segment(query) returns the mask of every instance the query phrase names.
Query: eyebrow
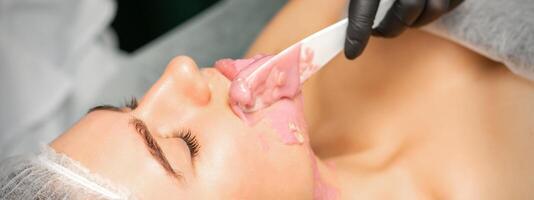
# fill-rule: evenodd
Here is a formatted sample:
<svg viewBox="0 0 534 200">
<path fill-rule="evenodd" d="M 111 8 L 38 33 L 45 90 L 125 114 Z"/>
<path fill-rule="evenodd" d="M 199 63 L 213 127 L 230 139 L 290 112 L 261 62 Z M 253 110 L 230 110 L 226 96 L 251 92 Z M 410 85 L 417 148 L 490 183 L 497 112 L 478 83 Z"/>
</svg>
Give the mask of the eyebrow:
<svg viewBox="0 0 534 200">
<path fill-rule="evenodd" d="M 132 118 L 129 123 L 129 124 L 133 126 L 135 130 L 141 137 L 144 142 L 147 149 L 151 155 L 165 170 L 168 174 L 176 178 L 184 178 L 181 174 L 176 172 L 171 166 L 168 161 L 168 160 L 157 142 L 149 131 L 145 123 L 141 120 L 137 118 L 133 117 Z M 123 113 L 124 111 L 120 108 L 114 106 L 108 105 L 102 105 L 89 109 L 88 114 L 95 111 L 100 111 L 102 110 L 115 112 L 119 112 Z"/>
</svg>

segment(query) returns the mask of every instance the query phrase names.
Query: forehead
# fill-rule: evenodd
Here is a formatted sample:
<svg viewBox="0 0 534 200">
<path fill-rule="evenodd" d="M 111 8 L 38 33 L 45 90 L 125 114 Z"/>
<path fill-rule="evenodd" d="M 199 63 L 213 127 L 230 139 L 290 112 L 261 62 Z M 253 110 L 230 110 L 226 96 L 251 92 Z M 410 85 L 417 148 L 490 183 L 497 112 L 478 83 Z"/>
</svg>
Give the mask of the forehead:
<svg viewBox="0 0 534 200">
<path fill-rule="evenodd" d="M 115 112 L 111 111 L 96 111 L 89 114 L 83 118 L 70 130 L 65 134 L 67 135 L 71 134 L 79 139 L 72 139 L 76 142 L 85 142 L 95 146 L 91 147 L 89 146 L 86 148 L 93 149 L 97 147 L 101 150 L 93 152 L 97 153 L 106 150 L 108 156 L 115 152 L 120 152 L 128 150 L 130 151 L 138 149 L 142 150 L 143 144 L 139 137 L 135 132 L 135 131 L 129 123 L 132 118 L 128 113 Z M 119 147 L 127 147 L 122 149 Z M 84 141 L 77 141 L 82 140 Z"/>
<path fill-rule="evenodd" d="M 136 191 L 150 189 L 143 185 L 152 182 L 156 185 L 164 183 L 172 184 L 172 181 L 161 167 L 151 156 L 146 149 L 142 141 L 135 131 L 129 124 L 130 116 L 126 113 L 122 113 L 106 111 L 97 111 L 87 115 L 68 131 L 51 143 L 51 146 L 58 151 L 65 154 L 79 162 L 93 172 L 114 182 Z"/>
<path fill-rule="evenodd" d="M 87 167 L 97 169 L 110 164 L 112 160 L 120 160 L 131 159 L 129 155 L 136 154 L 142 155 L 142 144 L 139 138 L 135 134 L 128 124 L 129 116 L 126 114 L 107 111 L 96 111 L 89 114 L 83 118 L 69 130 L 58 138 L 52 143 L 52 147 L 60 151 L 64 151 L 66 154 L 79 161 Z"/>
</svg>

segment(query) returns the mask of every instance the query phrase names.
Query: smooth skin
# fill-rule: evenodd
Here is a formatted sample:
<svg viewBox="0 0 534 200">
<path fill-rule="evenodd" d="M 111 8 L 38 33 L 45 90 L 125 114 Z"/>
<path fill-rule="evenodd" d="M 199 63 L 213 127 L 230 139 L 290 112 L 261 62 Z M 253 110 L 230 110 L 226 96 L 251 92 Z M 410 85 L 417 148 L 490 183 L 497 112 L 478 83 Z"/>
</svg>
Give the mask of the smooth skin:
<svg viewBox="0 0 534 200">
<path fill-rule="evenodd" d="M 530 185 L 534 185 L 534 150 L 531 146 L 534 136 L 534 84 L 511 74 L 505 67 L 454 43 L 424 32 L 409 30 L 394 40 L 372 39 L 365 53 L 355 61 L 348 61 L 341 55 L 306 83 L 304 92 L 305 112 L 309 123 L 311 146 L 321 159 L 320 171 L 329 184 L 338 190 L 340 199 L 533 199 Z M 313 182 L 310 155 L 305 146 L 283 145 L 273 131 L 263 123 L 249 127 L 233 114 L 228 105 L 228 80 L 212 69 L 199 71 L 191 58 L 179 57 L 172 61 L 160 79 L 133 110 L 126 109 L 122 112 L 98 111 L 91 113 L 51 144 L 53 148 L 77 160 L 94 172 L 128 188 L 142 199 L 312 199 Z M 290 1 L 258 38 L 248 54 L 276 53 L 308 35 L 337 21 L 345 7 L 346 1 L 309 0 L 305 1 Z M 133 128 L 128 124 L 132 116 L 144 121 L 169 159 L 170 165 L 184 176 L 183 180 L 174 179 L 151 157 Z M 192 159 L 185 143 L 173 135 L 175 130 L 191 129 L 202 145 L 198 158 Z M 326 168 L 323 163 L 329 163 L 330 168 Z"/>
<path fill-rule="evenodd" d="M 411 29 L 394 39 L 372 38 L 365 52 L 355 61 L 348 61 L 341 55 L 306 82 L 304 91 L 306 116 L 310 127 L 310 135 L 313 149 L 324 160 L 332 162 L 336 167 L 337 185 L 344 199 L 533 199 L 534 171 L 534 121 L 534 83 L 514 75 L 503 64 L 494 62 L 472 51 L 452 42 L 431 34 Z M 333 1 L 310 0 L 306 1 L 291 1 L 267 27 L 250 50 L 249 55 L 260 53 L 275 53 L 312 33 L 337 21 L 345 8 L 343 0 Z M 313 19 L 304 24 L 301 19 Z M 322 12 L 308 12 L 314 10 Z"/>
<path fill-rule="evenodd" d="M 93 172 L 133 192 L 136 197 L 142 199 L 311 199 L 313 194 L 312 164 L 308 145 L 285 145 L 270 127 L 261 122 L 251 128 L 238 118 L 230 109 L 228 103 L 228 95 L 229 81 L 214 69 L 199 70 L 191 58 L 181 56 L 172 60 L 161 77 L 146 94 L 134 110 L 123 108 L 121 112 L 103 110 L 91 112 L 68 131 L 51 143 L 51 147 L 79 162 Z M 143 120 L 166 156 L 172 168 L 184 178 L 176 178 L 168 174 L 164 169 L 150 154 L 141 138 L 130 123 L 133 117 Z M 177 137 L 176 132 L 189 128 L 201 147 L 197 157 L 192 158 L 185 142 Z"/>
</svg>

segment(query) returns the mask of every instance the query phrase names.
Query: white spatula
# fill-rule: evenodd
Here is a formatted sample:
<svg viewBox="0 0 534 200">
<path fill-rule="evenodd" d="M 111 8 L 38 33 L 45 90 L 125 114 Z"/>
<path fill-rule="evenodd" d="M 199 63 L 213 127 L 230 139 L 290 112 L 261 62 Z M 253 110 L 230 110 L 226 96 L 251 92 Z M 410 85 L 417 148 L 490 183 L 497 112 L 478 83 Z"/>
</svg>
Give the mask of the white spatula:
<svg viewBox="0 0 534 200">
<path fill-rule="evenodd" d="M 267 69 L 275 63 L 279 62 L 285 58 L 293 56 L 290 55 L 299 55 L 299 65 L 294 67 L 299 67 L 300 81 L 301 85 L 310 77 L 319 70 L 339 53 L 343 49 L 348 21 L 347 19 L 344 19 L 328 27 L 317 32 L 294 44 L 268 60 L 268 61 L 256 68 L 251 72 L 249 77 L 254 77 L 254 78 L 268 70 Z M 243 111 L 248 113 L 256 111 L 266 106 L 264 102 L 259 98 L 255 98 L 254 105 L 245 106 L 238 104 L 242 109 Z"/>
<path fill-rule="evenodd" d="M 287 48 L 259 67 L 258 66 L 257 71 L 261 71 L 264 66 L 268 66 L 275 62 L 280 58 L 285 57 L 287 53 L 293 52 L 296 48 L 300 48 L 300 57 L 305 58 L 309 56 L 308 53 L 312 51 L 311 64 L 315 66 L 312 72 L 305 73 L 301 74 L 300 82 L 303 83 L 312 75 L 319 70 L 339 53 L 344 48 L 344 44 L 348 22 L 346 18 L 315 33 L 296 43 Z"/>
</svg>

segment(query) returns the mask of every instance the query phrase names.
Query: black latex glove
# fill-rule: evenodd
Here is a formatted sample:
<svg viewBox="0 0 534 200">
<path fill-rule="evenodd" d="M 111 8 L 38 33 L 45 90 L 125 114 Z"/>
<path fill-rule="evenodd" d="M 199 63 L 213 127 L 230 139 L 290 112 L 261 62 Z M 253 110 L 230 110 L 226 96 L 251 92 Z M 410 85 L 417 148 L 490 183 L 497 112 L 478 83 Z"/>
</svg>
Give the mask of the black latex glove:
<svg viewBox="0 0 534 200">
<path fill-rule="evenodd" d="M 359 56 L 366 46 L 371 34 L 383 37 L 394 37 L 399 35 L 408 27 L 419 27 L 429 23 L 458 6 L 464 0 L 396 0 L 379 25 L 374 30 L 372 27 L 378 8 L 380 0 L 351 0 L 349 7 L 349 25 L 347 31 L 347 36 L 345 42 L 345 56 L 349 59 L 353 59 Z"/>
</svg>

